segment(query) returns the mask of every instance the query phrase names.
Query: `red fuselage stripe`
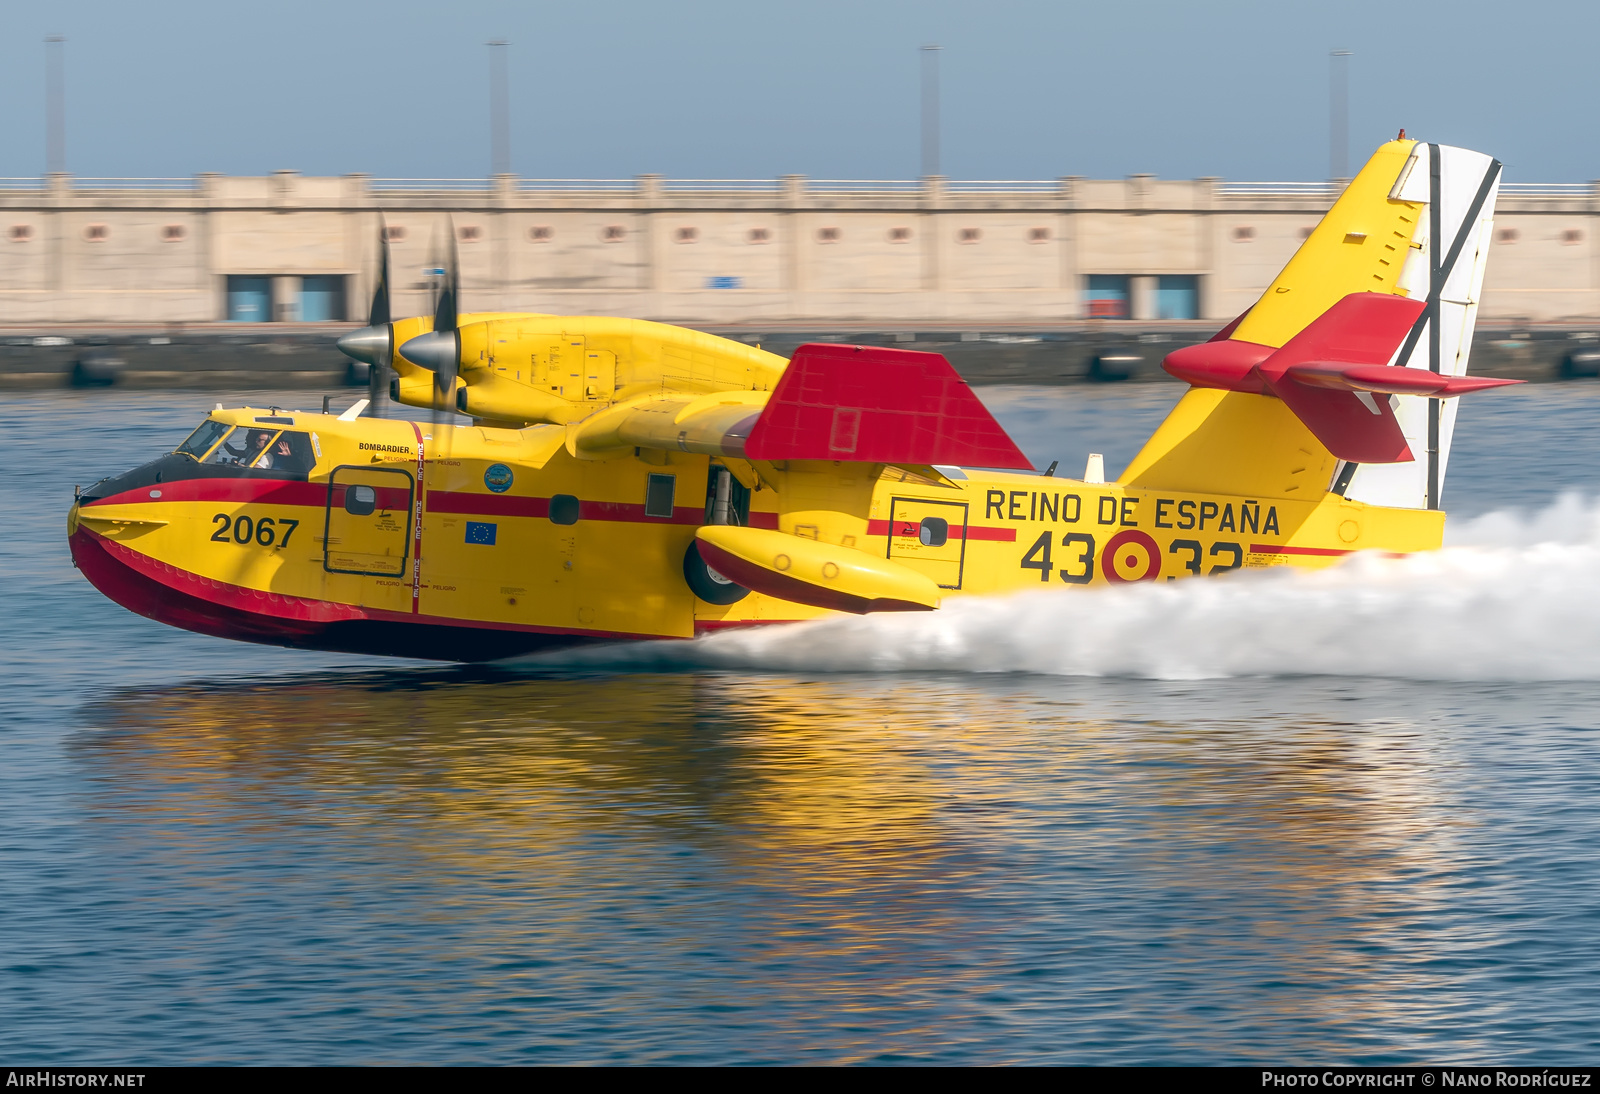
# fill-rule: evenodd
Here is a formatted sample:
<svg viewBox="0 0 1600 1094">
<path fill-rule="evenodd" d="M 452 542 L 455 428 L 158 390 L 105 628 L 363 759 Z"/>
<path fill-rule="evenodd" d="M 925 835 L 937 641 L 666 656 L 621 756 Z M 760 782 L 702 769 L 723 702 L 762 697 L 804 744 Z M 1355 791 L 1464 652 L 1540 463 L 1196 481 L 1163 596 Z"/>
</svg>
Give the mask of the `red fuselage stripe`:
<svg viewBox="0 0 1600 1094">
<path fill-rule="evenodd" d="M 949 529 L 949 538 L 977 541 L 1015 542 L 1017 535 L 1016 529 L 987 526 L 968 526 L 952 525 Z M 885 536 L 893 535 L 897 538 L 918 538 L 920 531 L 920 522 L 903 521 L 893 522 L 887 520 L 875 519 L 868 522 L 868 535 Z"/>
<path fill-rule="evenodd" d="M 1251 553 L 1282 554 L 1316 556 L 1343 556 L 1354 552 L 1347 549 L 1334 549 L 1279 545 L 1251 544 L 1249 549 Z"/>
</svg>

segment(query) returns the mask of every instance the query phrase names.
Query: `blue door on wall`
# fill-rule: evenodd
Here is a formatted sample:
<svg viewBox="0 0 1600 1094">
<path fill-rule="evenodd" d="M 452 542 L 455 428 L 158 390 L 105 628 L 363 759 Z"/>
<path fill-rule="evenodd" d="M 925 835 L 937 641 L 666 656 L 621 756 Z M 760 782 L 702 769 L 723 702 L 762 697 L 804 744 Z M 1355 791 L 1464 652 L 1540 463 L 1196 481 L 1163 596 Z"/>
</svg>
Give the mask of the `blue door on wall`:
<svg viewBox="0 0 1600 1094">
<path fill-rule="evenodd" d="M 346 318 L 344 299 L 344 277 L 340 275 L 316 275 L 302 277 L 300 316 L 302 321 L 314 322 L 341 321 Z"/>
<path fill-rule="evenodd" d="M 1157 295 L 1157 319 L 1199 319 L 1197 278 L 1192 275 L 1164 275 L 1158 278 Z"/>
<path fill-rule="evenodd" d="M 251 276 L 229 276 L 227 283 L 227 316 L 230 321 L 245 322 L 265 322 L 270 320 L 271 294 L 270 278 Z"/>
<path fill-rule="evenodd" d="M 1089 275 L 1086 293 L 1086 313 L 1089 318 L 1125 319 L 1129 317 L 1129 277 L 1122 275 Z"/>
</svg>

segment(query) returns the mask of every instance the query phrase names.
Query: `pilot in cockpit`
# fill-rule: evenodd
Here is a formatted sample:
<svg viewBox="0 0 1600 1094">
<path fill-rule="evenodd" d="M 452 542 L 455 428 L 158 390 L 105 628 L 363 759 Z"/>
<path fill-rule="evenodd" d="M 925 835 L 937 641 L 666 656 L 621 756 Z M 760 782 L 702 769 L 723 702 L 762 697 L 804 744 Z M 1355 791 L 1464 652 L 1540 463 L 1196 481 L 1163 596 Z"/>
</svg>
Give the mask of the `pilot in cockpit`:
<svg viewBox="0 0 1600 1094">
<path fill-rule="evenodd" d="M 287 460 L 293 455 L 286 436 L 280 435 L 277 441 L 268 447 L 268 443 L 271 439 L 269 434 L 261 442 L 261 446 L 268 449 L 254 461 L 251 466 L 264 469 L 271 469 L 279 462 Z"/>
<path fill-rule="evenodd" d="M 270 455 L 263 457 L 263 451 L 268 445 L 274 434 L 268 430 L 257 430 L 249 432 L 247 444 L 242 448 L 236 448 L 225 440 L 223 446 L 238 465 L 249 466 L 271 467 Z M 286 453 L 288 446 L 283 446 Z M 258 457 L 263 458 L 258 463 Z"/>
</svg>

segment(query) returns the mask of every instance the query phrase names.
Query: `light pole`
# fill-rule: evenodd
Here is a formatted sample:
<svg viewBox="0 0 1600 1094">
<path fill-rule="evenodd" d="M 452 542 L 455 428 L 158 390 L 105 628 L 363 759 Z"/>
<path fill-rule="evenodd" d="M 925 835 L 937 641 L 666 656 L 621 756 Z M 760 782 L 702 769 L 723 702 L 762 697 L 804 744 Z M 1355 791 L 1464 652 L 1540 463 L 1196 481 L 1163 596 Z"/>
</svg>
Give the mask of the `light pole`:
<svg viewBox="0 0 1600 1094">
<path fill-rule="evenodd" d="M 937 45 L 924 45 L 921 49 L 922 102 L 921 173 L 923 178 L 939 176 L 940 172 L 939 76 L 938 57 L 941 47 Z"/>
<path fill-rule="evenodd" d="M 65 38 L 59 35 L 45 37 L 47 49 L 46 84 L 46 107 L 47 145 L 46 168 L 48 174 L 60 174 L 66 171 L 64 86 L 64 63 L 63 50 Z"/>
<path fill-rule="evenodd" d="M 1348 59 L 1352 54 L 1350 50 L 1336 50 L 1330 52 L 1329 98 L 1330 120 L 1330 179 L 1341 180 L 1348 177 Z"/>
<path fill-rule="evenodd" d="M 506 61 L 506 48 L 509 43 L 501 38 L 487 42 L 490 52 L 490 91 L 491 159 L 492 175 L 507 175 L 511 172 L 510 157 L 508 80 Z"/>
</svg>

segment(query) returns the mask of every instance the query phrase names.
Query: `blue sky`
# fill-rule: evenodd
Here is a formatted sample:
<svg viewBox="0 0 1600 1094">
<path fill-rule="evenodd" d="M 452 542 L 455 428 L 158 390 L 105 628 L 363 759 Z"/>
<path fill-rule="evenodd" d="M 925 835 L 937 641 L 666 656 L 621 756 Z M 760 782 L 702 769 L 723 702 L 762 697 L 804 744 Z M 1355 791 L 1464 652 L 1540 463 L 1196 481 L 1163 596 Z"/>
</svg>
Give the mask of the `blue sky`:
<svg viewBox="0 0 1600 1094">
<path fill-rule="evenodd" d="M 281 0 L 250 6 L 191 0 L 59 0 L 38 6 L 9 0 L 0 60 L 0 176 L 33 176 L 44 170 L 44 35 L 67 35 L 68 170 L 85 176 L 185 176 L 201 170 L 252 175 L 290 167 L 311 174 L 478 177 L 489 171 L 487 39 L 509 38 L 513 170 L 536 177 L 618 177 L 653 171 L 677 177 L 907 178 L 918 173 L 918 45 L 942 45 L 944 173 L 962 178 L 1120 177 L 1134 172 L 1260 180 L 1322 179 L 1328 169 L 1328 50 L 1350 48 L 1352 160 L 1405 126 L 1411 135 L 1487 150 L 1507 162 L 1510 181 L 1579 181 L 1600 175 L 1595 104 L 1600 97 L 1600 5 L 1532 0 L 1517 4 L 1343 1 L 1335 4 L 987 0 L 983 3 L 817 0 L 802 4 L 593 0 L 580 4 L 394 0 L 381 4 Z"/>
</svg>

